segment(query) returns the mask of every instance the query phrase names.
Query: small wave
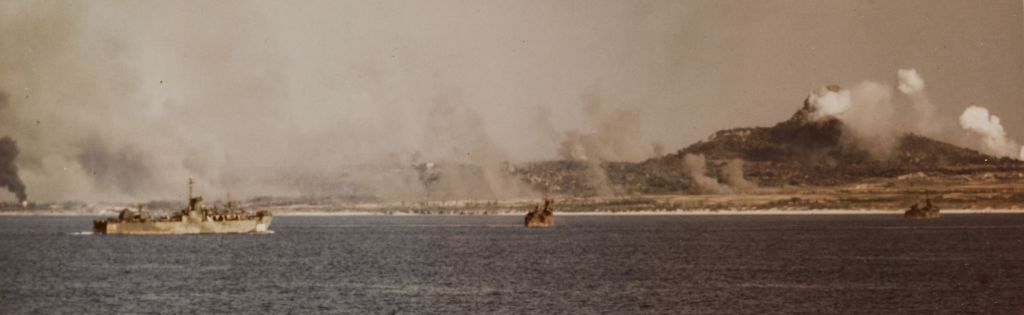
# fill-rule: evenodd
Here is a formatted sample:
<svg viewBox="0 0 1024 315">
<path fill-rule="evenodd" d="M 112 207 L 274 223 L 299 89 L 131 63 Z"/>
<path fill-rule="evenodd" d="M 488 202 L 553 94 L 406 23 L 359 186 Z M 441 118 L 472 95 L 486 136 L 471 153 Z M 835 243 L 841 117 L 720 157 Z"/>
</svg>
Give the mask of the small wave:
<svg viewBox="0 0 1024 315">
<path fill-rule="evenodd" d="M 94 232 L 92 231 L 80 231 L 78 232 L 74 232 L 68 233 L 68 235 L 77 236 L 90 235 L 94 235 Z"/>
</svg>

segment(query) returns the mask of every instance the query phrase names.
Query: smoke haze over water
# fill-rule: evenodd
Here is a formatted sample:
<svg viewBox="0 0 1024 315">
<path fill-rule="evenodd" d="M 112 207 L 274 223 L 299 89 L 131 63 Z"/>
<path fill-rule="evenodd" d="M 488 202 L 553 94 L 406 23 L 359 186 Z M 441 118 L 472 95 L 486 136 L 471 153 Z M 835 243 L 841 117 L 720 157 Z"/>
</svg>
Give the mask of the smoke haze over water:
<svg viewBox="0 0 1024 315">
<path fill-rule="evenodd" d="M 174 199 L 184 196 L 184 179 L 194 175 L 202 192 L 212 196 L 305 195 L 321 190 L 307 179 L 325 175 L 330 185 L 397 198 L 414 198 L 426 193 L 412 169 L 379 175 L 359 165 L 406 167 L 421 162 L 480 165 L 484 182 L 451 182 L 452 190 L 481 186 L 482 195 L 501 197 L 534 193 L 499 170 L 504 163 L 562 158 L 566 143 L 578 143 L 589 159 L 640 161 L 652 155 L 652 143 L 670 153 L 723 128 L 772 124 L 791 115 L 807 91 L 829 83 L 850 84 L 852 102 L 901 104 L 954 126 L 966 104 L 982 104 L 1001 117 L 1007 139 L 1023 139 L 1024 34 L 1019 0 L 975 6 L 959 2 L 906 1 L 885 3 L 864 0 L 833 3 L 735 3 L 708 1 L 422 2 L 262 2 L 250 1 L 110 2 L 0 1 L 0 136 L 10 137 L 19 153 L 13 164 L 34 201 Z M 916 69 L 929 81 L 917 88 L 912 74 L 901 72 L 895 83 L 857 87 L 863 78 L 888 78 L 899 68 Z M 863 137 L 883 139 L 888 132 L 867 133 Z"/>
</svg>

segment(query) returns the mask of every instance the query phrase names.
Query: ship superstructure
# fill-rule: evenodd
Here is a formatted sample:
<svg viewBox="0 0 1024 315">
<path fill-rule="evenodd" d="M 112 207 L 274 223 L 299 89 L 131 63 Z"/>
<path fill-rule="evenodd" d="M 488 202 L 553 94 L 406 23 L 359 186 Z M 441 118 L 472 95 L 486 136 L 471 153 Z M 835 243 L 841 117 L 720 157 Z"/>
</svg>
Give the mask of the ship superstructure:
<svg viewBox="0 0 1024 315">
<path fill-rule="evenodd" d="M 553 204 L 553 200 L 545 194 L 543 208 L 536 206 L 532 211 L 528 212 L 525 218 L 525 226 L 531 228 L 546 227 L 550 227 L 554 226 Z"/>
<path fill-rule="evenodd" d="M 939 208 L 933 205 L 929 197 L 925 197 L 925 206 L 920 208 L 917 202 L 908 209 L 904 214 L 905 218 L 922 219 L 938 218 L 940 215 Z"/>
<path fill-rule="evenodd" d="M 118 217 L 94 221 L 94 232 L 101 234 L 167 234 L 171 235 L 184 234 L 245 234 L 268 233 L 272 218 L 271 211 L 261 211 L 252 213 L 237 207 L 229 200 L 225 208 L 205 207 L 201 196 L 193 197 L 193 191 L 194 181 L 189 177 L 188 206 L 171 216 L 157 217 L 151 217 L 141 206 L 137 212 L 126 208 L 121 210 Z"/>
</svg>

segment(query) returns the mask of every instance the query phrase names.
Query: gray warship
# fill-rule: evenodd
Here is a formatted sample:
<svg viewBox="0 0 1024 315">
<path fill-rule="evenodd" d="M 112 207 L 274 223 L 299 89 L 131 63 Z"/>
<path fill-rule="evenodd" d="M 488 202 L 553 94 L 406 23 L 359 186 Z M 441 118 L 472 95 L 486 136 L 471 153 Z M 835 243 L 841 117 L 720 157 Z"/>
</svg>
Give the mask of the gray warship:
<svg viewBox="0 0 1024 315">
<path fill-rule="evenodd" d="M 909 210 L 905 211 L 904 216 L 905 218 L 918 219 L 925 219 L 938 218 L 940 215 L 939 208 L 933 205 L 929 197 L 926 196 L 925 201 L 925 206 L 920 208 L 918 203 L 913 204 Z"/>
<path fill-rule="evenodd" d="M 193 197 L 193 191 L 194 181 L 189 177 L 188 186 L 188 206 L 173 215 L 155 218 L 148 215 L 144 208 L 140 207 L 137 212 L 126 208 L 121 210 L 118 217 L 94 221 L 94 233 L 101 234 L 154 235 L 207 234 L 257 234 L 268 233 L 272 218 L 271 211 L 262 211 L 251 213 L 236 207 L 229 199 L 226 208 L 221 209 L 214 207 L 204 207 L 202 196 Z"/>
<path fill-rule="evenodd" d="M 537 206 L 525 216 L 525 226 L 531 228 L 537 228 L 550 227 L 554 226 L 553 208 L 551 207 L 553 204 L 553 200 L 545 194 L 543 209 Z"/>
</svg>

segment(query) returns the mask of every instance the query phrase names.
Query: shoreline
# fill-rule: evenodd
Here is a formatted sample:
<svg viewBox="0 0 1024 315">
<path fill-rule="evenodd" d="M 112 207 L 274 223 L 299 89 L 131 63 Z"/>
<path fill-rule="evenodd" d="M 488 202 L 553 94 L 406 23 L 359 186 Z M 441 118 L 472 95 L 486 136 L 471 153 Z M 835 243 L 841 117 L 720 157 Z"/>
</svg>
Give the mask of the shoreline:
<svg viewBox="0 0 1024 315">
<path fill-rule="evenodd" d="M 787 210 L 779 209 L 772 209 L 768 210 L 681 210 L 659 211 L 622 211 L 616 212 L 594 211 L 566 212 L 556 212 L 555 216 L 717 216 L 768 215 L 902 215 L 904 210 L 850 209 Z M 406 212 L 393 212 L 389 213 L 365 211 L 340 211 L 336 212 L 320 211 L 275 212 L 274 216 L 287 217 L 344 216 L 522 216 L 526 213 L 514 212 L 484 212 L 474 213 L 470 211 L 434 214 L 429 214 Z M 13 211 L 11 212 L 0 212 L 0 217 L 109 217 L 111 214 L 86 213 L 51 211 L 40 212 L 30 211 Z M 966 215 L 971 214 L 1024 214 L 1024 209 L 951 209 L 941 210 L 942 214 Z"/>
<path fill-rule="evenodd" d="M 746 215 L 902 215 L 904 210 L 843 209 L 817 210 L 778 210 L 684 210 L 662 211 L 628 211 L 614 212 L 592 211 L 568 212 L 555 212 L 555 216 L 697 216 L 710 216 L 721 215 L 725 216 Z M 277 214 L 274 216 L 411 216 L 522 216 L 526 213 L 511 212 L 493 213 L 472 213 L 428 214 L 406 213 L 352 212 L 290 212 Z M 944 214 L 1024 214 L 1024 209 L 952 209 L 940 211 Z"/>
</svg>

